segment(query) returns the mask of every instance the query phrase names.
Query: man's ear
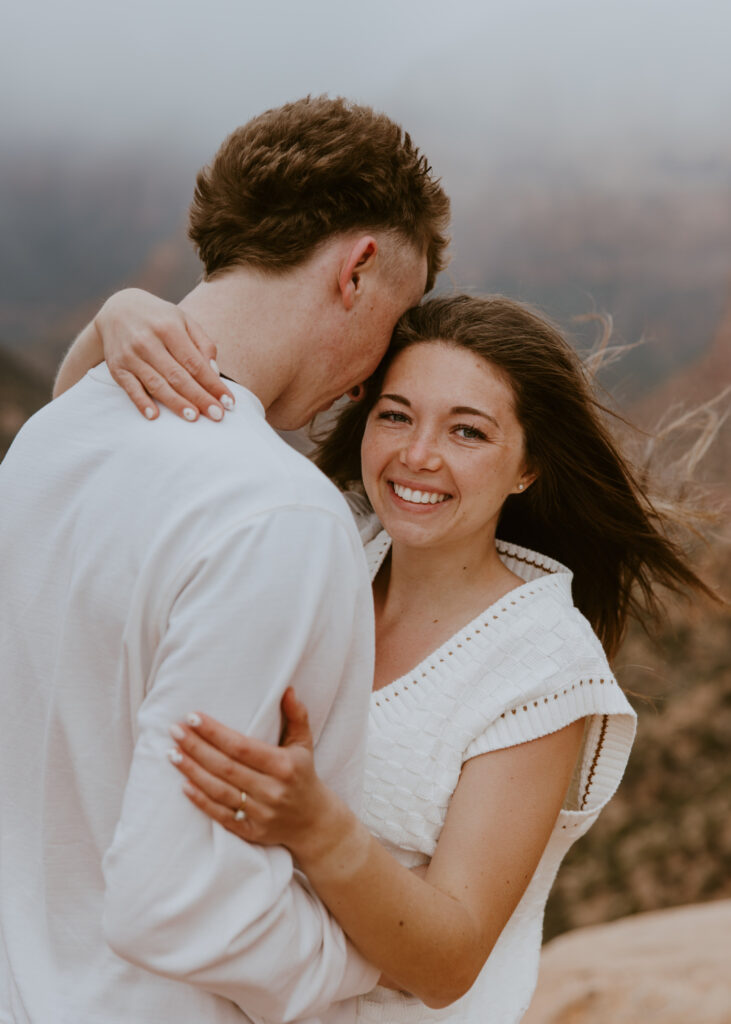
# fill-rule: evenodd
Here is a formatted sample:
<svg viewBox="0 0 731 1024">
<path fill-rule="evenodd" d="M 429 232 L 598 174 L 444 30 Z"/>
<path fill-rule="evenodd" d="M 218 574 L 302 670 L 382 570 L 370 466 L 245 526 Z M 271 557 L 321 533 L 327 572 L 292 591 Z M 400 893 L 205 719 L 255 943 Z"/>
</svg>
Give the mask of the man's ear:
<svg viewBox="0 0 731 1024">
<path fill-rule="evenodd" d="M 345 259 L 341 267 L 338 279 L 338 286 L 345 309 L 349 311 L 353 308 L 360 283 L 360 273 L 373 262 L 379 247 L 371 235 L 365 235 L 358 238 L 346 252 Z"/>
</svg>

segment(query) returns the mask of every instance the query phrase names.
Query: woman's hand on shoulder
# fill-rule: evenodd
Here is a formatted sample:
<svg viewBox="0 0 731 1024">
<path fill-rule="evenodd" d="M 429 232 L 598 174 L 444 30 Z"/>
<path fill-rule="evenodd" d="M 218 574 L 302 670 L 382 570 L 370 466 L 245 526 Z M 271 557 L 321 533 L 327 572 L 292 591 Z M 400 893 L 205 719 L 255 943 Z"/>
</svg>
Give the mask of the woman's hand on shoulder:
<svg viewBox="0 0 731 1024">
<path fill-rule="evenodd" d="M 225 410 L 233 408 L 235 399 L 221 378 L 215 365 L 216 347 L 196 321 L 176 306 L 139 289 L 125 289 L 108 299 L 93 322 L 104 349 L 104 355 L 112 377 L 127 393 L 142 414 L 153 420 L 159 415 L 158 402 L 186 420 L 193 421 L 202 413 L 215 421 L 222 419 Z"/>
<path fill-rule="evenodd" d="M 228 830 L 243 839 L 265 845 L 284 845 L 295 855 L 321 825 L 327 815 L 331 798 L 338 800 L 317 776 L 314 765 L 313 744 L 306 708 L 296 698 L 290 687 L 281 701 L 285 724 L 281 745 L 277 746 L 244 735 L 201 713 L 193 712 L 185 722 L 170 727 L 176 746 L 167 756 L 187 780 L 183 791 L 197 807 Z"/>
</svg>

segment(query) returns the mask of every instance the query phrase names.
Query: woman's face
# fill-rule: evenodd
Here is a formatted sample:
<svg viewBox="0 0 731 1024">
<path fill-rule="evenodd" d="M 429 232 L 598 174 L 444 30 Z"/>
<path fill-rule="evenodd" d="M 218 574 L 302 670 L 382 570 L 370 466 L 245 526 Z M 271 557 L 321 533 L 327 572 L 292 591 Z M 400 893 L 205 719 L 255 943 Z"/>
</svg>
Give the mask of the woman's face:
<svg viewBox="0 0 731 1024">
<path fill-rule="evenodd" d="M 380 395 L 368 418 L 361 449 L 363 483 L 377 516 L 396 543 L 430 548 L 492 543 L 499 514 L 507 495 L 525 488 L 534 478 L 527 470 L 522 429 L 515 415 L 512 389 L 490 363 L 468 350 L 440 341 L 412 344 L 395 358 L 385 377 Z"/>
</svg>

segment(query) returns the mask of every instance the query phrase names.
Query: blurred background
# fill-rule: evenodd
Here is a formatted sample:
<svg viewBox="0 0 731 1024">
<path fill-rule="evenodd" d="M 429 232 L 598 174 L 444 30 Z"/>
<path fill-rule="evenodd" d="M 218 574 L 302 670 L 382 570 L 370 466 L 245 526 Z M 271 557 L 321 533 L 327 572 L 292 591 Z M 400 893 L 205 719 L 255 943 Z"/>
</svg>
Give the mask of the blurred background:
<svg viewBox="0 0 731 1024">
<path fill-rule="evenodd" d="M 438 287 L 500 292 L 536 303 L 559 321 L 583 350 L 596 340 L 596 312 L 612 315 L 615 341 L 630 344 L 645 338 L 604 377 L 622 411 L 646 428 L 675 407 L 709 402 L 731 382 L 731 8 L 725 0 L 502 0 L 378 0 L 347 6 L 330 0 L 207 0 L 128 0 L 122 5 L 89 0 L 6 3 L 0 47 L 2 89 L 0 171 L 0 456 L 26 417 L 48 398 L 51 377 L 67 345 L 112 290 L 134 284 L 178 300 L 200 272 L 185 237 L 186 211 L 195 173 L 231 129 L 261 110 L 308 93 L 342 94 L 385 110 L 411 131 L 453 199 L 453 260 Z M 731 623 L 726 609 L 673 604 L 669 621 L 656 641 L 633 629 L 619 659 L 618 678 L 635 694 L 641 717 L 639 740 L 621 793 L 565 865 L 549 908 L 546 935 L 640 911 L 731 896 L 728 741 L 731 734 Z M 728 425 L 705 459 L 711 506 L 721 509 L 728 496 Z M 721 524 L 697 559 L 720 585 L 731 566 Z"/>
</svg>

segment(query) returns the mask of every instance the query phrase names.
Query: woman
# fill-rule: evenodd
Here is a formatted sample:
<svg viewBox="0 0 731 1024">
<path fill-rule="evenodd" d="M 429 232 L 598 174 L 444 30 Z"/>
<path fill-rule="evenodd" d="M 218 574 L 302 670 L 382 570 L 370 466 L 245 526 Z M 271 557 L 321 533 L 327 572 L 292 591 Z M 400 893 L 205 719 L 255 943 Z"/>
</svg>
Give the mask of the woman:
<svg viewBox="0 0 731 1024">
<path fill-rule="evenodd" d="M 383 984 L 359 1001 L 359 1021 L 518 1022 L 528 1006 L 537 974 L 543 908 L 558 865 L 572 842 L 589 828 L 620 782 L 633 737 L 636 719 L 605 659 L 615 654 L 629 612 L 652 606 L 653 585 L 706 589 L 663 533 L 659 519 L 605 430 L 580 362 L 557 332 L 534 313 L 508 300 L 455 297 L 429 301 L 402 317 L 385 361 L 366 386 L 363 400 L 346 408 L 317 455 L 320 466 L 343 488 L 361 483 L 381 527 L 365 546 L 372 574 L 378 633 L 364 812 L 359 822 L 316 777 L 304 710 L 289 691 L 283 705 L 290 724 L 281 749 L 239 737 L 197 712 L 171 729 L 177 745 L 170 759 L 190 780 L 185 790 L 198 807 L 247 840 L 288 845 L 311 884 L 364 955 L 384 972 Z"/>
</svg>

